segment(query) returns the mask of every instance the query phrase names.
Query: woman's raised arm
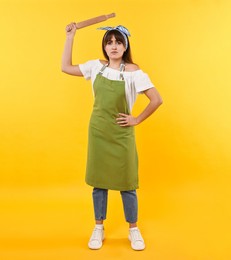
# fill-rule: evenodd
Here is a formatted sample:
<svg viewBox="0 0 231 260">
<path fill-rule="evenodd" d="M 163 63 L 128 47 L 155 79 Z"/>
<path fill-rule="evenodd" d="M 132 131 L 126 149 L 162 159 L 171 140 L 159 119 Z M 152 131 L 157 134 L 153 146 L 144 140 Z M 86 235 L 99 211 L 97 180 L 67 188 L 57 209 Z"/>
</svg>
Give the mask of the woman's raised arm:
<svg viewBox="0 0 231 260">
<path fill-rule="evenodd" d="M 66 26 L 66 40 L 63 53 L 62 60 L 62 67 L 61 65 L 62 72 L 66 73 L 70 75 L 79 76 L 83 76 L 83 75 L 78 65 L 73 65 L 72 62 L 72 52 L 75 34 L 76 34 L 77 26 L 76 28 L 76 23 L 72 23 Z"/>
</svg>

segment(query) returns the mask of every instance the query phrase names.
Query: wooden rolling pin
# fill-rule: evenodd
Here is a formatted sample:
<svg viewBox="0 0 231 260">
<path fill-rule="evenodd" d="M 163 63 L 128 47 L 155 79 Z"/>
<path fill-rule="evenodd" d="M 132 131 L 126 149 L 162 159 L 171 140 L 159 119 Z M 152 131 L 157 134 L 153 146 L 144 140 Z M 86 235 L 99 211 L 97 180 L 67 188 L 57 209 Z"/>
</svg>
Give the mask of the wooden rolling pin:
<svg viewBox="0 0 231 260">
<path fill-rule="evenodd" d="M 76 23 L 77 29 L 83 28 L 87 26 L 93 25 L 94 24 L 99 23 L 108 19 L 111 18 L 115 17 L 117 15 L 114 13 L 110 13 L 112 14 L 104 15 L 103 15 L 96 17 L 86 20 Z"/>
</svg>

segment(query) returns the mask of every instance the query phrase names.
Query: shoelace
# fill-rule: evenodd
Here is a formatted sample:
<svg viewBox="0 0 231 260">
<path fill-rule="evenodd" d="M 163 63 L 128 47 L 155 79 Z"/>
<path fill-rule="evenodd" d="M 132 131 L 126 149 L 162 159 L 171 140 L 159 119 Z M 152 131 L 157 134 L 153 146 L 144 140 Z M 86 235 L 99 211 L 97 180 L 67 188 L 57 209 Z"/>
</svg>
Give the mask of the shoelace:
<svg viewBox="0 0 231 260">
<path fill-rule="evenodd" d="M 101 240 L 102 239 L 101 234 L 102 234 L 102 230 L 98 228 L 95 228 L 93 231 L 93 233 L 91 239 L 92 240 Z"/>
<path fill-rule="evenodd" d="M 142 241 L 143 243 L 143 239 L 139 231 L 140 230 L 134 229 L 136 230 L 131 230 L 131 234 L 132 240 L 138 241 Z"/>
</svg>

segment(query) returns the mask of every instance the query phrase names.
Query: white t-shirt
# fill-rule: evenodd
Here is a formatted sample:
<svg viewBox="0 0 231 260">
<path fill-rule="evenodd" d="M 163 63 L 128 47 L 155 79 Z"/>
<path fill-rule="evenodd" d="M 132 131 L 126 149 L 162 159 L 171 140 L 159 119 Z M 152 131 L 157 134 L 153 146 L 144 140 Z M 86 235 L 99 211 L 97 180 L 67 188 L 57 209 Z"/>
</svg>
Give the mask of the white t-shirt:
<svg viewBox="0 0 231 260">
<path fill-rule="evenodd" d="M 141 69 L 135 71 L 129 72 L 123 72 L 124 79 L 125 83 L 125 90 L 127 103 L 130 110 L 131 112 L 137 96 L 137 93 L 141 93 L 146 90 L 151 88 L 154 87 L 154 86 L 147 74 L 142 71 Z M 85 79 L 90 80 L 91 78 L 92 86 L 96 77 L 103 65 L 98 58 L 95 60 L 91 60 L 83 64 L 79 64 L 79 67 Z M 120 71 L 107 67 L 106 67 L 103 72 L 102 76 L 112 80 L 120 80 Z M 94 89 L 93 92 L 94 94 Z"/>
</svg>

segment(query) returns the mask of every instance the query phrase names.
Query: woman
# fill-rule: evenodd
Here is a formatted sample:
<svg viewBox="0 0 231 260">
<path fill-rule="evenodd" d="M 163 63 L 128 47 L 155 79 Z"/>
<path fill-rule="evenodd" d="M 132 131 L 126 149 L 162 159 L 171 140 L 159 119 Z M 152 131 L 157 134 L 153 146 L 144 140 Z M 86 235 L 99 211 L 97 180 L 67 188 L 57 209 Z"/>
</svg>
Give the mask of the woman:
<svg viewBox="0 0 231 260">
<path fill-rule="evenodd" d="M 94 105 L 89 125 L 88 151 L 86 175 L 86 183 L 93 186 L 93 198 L 95 218 L 96 224 L 88 244 L 90 249 L 98 249 L 102 247 L 102 243 L 104 239 L 104 232 L 103 221 L 106 219 L 108 190 L 119 190 L 121 194 L 123 203 L 125 216 L 126 220 L 129 224 L 129 239 L 134 250 L 142 250 L 146 247 L 141 234 L 137 226 L 137 199 L 136 190 L 138 187 L 138 161 L 135 140 L 134 127 L 142 122 L 154 112 L 161 105 L 162 100 L 158 92 L 148 77 L 132 60 L 130 46 L 128 37 L 130 35 L 127 29 L 121 25 L 116 27 L 102 27 L 98 29 L 106 30 L 102 42 L 102 50 L 106 60 L 92 60 L 83 64 L 75 65 L 72 64 L 72 48 L 75 34 L 77 29 L 75 22 L 66 26 L 66 41 L 63 54 L 62 63 L 62 71 L 68 74 L 76 76 L 83 76 L 87 79 L 91 79 L 93 87 L 94 97 Z M 136 117 L 131 115 L 132 108 L 136 98 L 136 93 L 143 93 L 149 98 L 149 103 L 143 111 Z"/>
</svg>

